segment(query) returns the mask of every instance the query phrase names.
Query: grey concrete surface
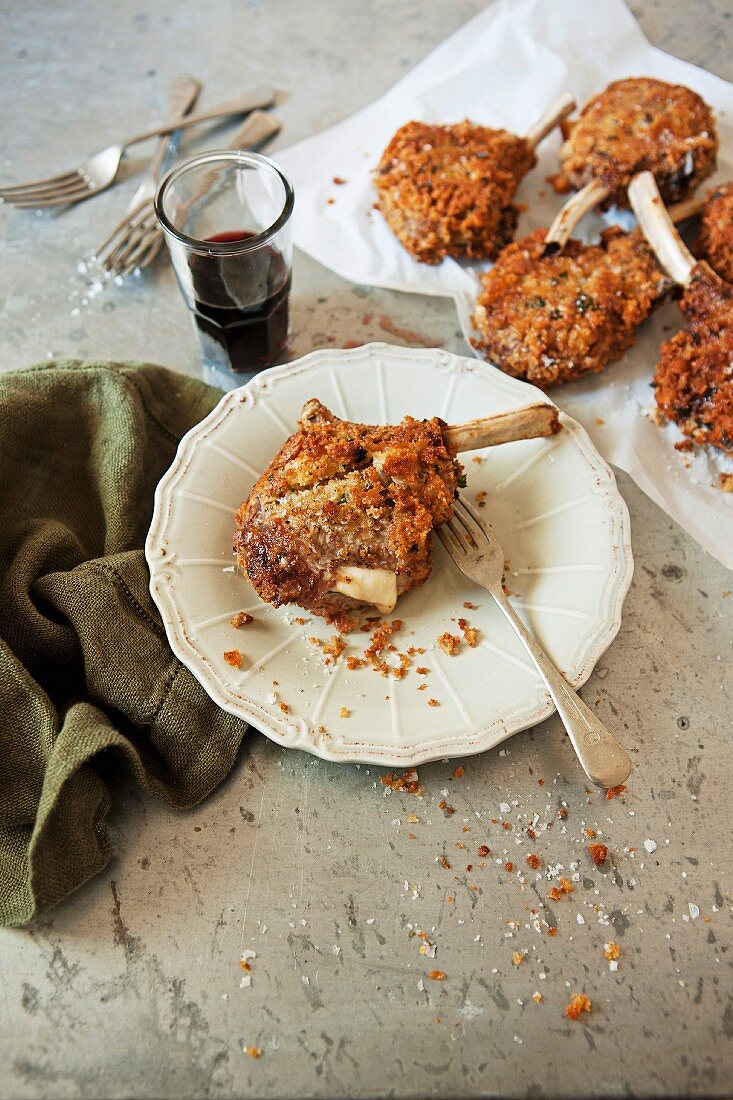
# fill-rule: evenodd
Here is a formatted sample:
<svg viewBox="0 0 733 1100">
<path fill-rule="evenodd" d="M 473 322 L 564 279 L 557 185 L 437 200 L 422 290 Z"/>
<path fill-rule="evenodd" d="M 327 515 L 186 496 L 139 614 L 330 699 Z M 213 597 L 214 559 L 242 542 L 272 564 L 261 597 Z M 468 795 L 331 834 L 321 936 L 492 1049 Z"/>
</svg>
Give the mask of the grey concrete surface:
<svg viewBox="0 0 733 1100">
<path fill-rule="evenodd" d="M 175 815 L 123 782 L 110 817 L 115 851 L 107 870 L 30 930 L 0 932 L 0 1097 L 16 1097 L 725 1096 L 733 1080 L 733 976 L 731 972 L 731 640 L 733 579 L 621 475 L 619 484 L 631 508 L 636 571 L 620 633 L 583 693 L 633 754 L 635 770 L 627 793 L 612 802 L 587 789 L 556 719 L 512 739 L 503 749 L 465 761 L 465 776 L 453 778 L 455 761 L 420 768 L 425 798 L 385 793 L 375 768 L 331 765 L 272 745 L 254 731 L 231 778 L 196 812 Z M 368 102 L 481 6 L 481 0 L 301 3 L 297 0 L 86 3 L 6 2 L 0 5 L 0 176 L 20 180 L 62 166 L 161 111 L 167 82 L 183 68 L 205 79 L 208 103 L 255 79 L 267 78 L 285 90 L 281 146 L 317 131 Z M 197 350 L 169 268 L 163 266 L 124 287 L 98 291 L 75 265 L 116 219 L 136 183 L 131 176 L 104 197 L 56 216 L 0 210 L 0 365 L 4 370 L 54 354 L 152 359 L 196 373 Z M 360 320 L 365 311 L 441 339 L 450 350 L 463 350 L 449 303 L 352 287 L 299 254 L 296 258 L 293 354 L 357 338 L 395 339 Z M 653 42 L 732 79 L 730 11 L 726 1 L 634 0 L 634 10 Z M 548 903 L 546 870 L 559 865 L 576 880 L 573 893 Z M 575 1024 L 562 1015 L 572 993 L 590 996 L 592 1012 Z M 587 856 L 587 827 L 609 846 L 608 863 L 598 870 Z M 251 988 L 240 988 L 242 949 L 256 950 Z M 428 931 L 436 956 L 420 956 L 418 930 Z M 525 832 L 535 816 L 552 826 L 532 841 Z M 539 883 L 524 861 L 533 851 L 544 861 Z M 613 939 L 622 950 L 612 972 L 603 946 Z M 524 884 L 500 865 L 507 859 L 523 869 Z M 476 848 L 484 842 L 493 850 L 481 868 Z M 446 973 L 444 982 L 426 978 L 433 967 Z M 533 908 L 545 923 L 535 931 Z"/>
</svg>

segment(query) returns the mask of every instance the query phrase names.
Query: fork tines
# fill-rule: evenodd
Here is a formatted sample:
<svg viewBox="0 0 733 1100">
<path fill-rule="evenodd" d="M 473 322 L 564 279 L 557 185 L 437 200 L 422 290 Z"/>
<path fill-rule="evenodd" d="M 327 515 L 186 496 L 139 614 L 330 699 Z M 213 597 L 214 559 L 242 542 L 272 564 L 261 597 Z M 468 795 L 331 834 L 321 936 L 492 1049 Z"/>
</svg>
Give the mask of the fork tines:
<svg viewBox="0 0 733 1100">
<path fill-rule="evenodd" d="M 96 260 L 107 271 L 124 276 L 131 273 L 138 267 L 145 267 L 153 260 L 161 248 L 163 237 L 155 215 L 152 199 L 144 199 L 135 211 L 120 222 L 97 251 Z"/>
<path fill-rule="evenodd" d="M 94 185 L 79 168 L 65 173 L 23 184 L 0 188 L 0 201 L 23 208 L 33 208 L 74 203 L 94 192 Z"/>
</svg>

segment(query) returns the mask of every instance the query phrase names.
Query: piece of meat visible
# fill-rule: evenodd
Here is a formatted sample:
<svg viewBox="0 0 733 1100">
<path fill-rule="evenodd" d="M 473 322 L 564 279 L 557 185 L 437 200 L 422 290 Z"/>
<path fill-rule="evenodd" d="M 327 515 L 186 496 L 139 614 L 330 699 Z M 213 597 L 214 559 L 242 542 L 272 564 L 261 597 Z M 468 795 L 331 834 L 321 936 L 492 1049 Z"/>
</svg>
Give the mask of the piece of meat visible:
<svg viewBox="0 0 733 1100">
<path fill-rule="evenodd" d="M 603 208 L 613 205 L 628 207 L 627 189 L 633 176 L 646 170 L 652 171 L 665 202 L 677 202 L 693 192 L 699 184 L 713 173 L 717 163 L 718 141 L 713 113 L 703 99 L 691 89 L 650 78 L 629 78 L 614 82 L 587 103 L 576 121 L 565 124 L 567 139 L 561 151 L 561 170 L 552 180 L 557 191 L 564 192 L 581 188 L 594 180 L 601 182 L 609 192 Z"/>
<path fill-rule="evenodd" d="M 667 419 L 676 423 L 683 433 L 699 445 L 708 444 L 733 455 L 733 287 L 723 281 L 702 261 L 694 268 L 690 282 L 679 304 L 688 322 L 685 328 L 662 345 L 653 383 L 658 406 Z"/>
<path fill-rule="evenodd" d="M 702 213 L 700 229 L 697 245 L 697 251 L 722 278 L 733 284 L 733 181 L 715 187 L 707 197 Z"/>
<path fill-rule="evenodd" d="M 432 528 L 449 519 L 462 468 L 443 439 L 444 422 L 436 418 L 420 421 L 407 417 L 399 425 L 383 427 L 341 421 L 315 399 L 304 407 L 297 432 L 288 439 L 237 512 L 234 546 L 238 561 L 261 598 L 276 606 L 292 602 L 323 616 L 359 606 L 359 600 L 332 590 L 338 568 L 345 566 L 389 570 L 396 575 L 398 595 L 424 582 L 431 572 Z"/>
<path fill-rule="evenodd" d="M 526 138 L 516 136 L 504 130 L 495 130 L 465 121 L 455 125 L 434 125 L 411 120 L 397 131 L 386 148 L 375 171 L 374 182 L 381 210 L 388 224 L 408 252 L 421 262 L 435 265 L 448 256 L 462 258 L 494 258 L 513 237 L 519 212 L 512 200 L 519 183 L 535 162 L 534 153 Z"/>
<path fill-rule="evenodd" d="M 637 329 L 672 285 L 659 266 L 651 248 L 639 229 L 627 234 L 614 227 L 604 232 L 598 245 L 586 245 L 572 238 L 563 251 L 544 255 L 546 229 L 539 229 L 504 249 L 494 267 L 482 277 L 483 286 L 473 320 L 479 333 L 476 348 L 505 372 L 543 387 L 574 380 L 598 372 L 621 356 L 633 343 Z"/>
</svg>

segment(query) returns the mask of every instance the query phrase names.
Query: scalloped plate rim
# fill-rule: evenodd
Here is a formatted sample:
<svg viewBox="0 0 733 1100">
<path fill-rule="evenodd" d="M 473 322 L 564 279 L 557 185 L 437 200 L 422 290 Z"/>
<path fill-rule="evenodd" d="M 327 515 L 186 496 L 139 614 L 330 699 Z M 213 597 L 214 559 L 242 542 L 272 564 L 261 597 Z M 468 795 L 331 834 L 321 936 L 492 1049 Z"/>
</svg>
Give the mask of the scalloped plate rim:
<svg viewBox="0 0 733 1100">
<path fill-rule="evenodd" d="M 152 551 L 164 539 L 173 488 L 186 473 L 199 441 L 216 429 L 237 406 L 249 402 L 250 393 L 270 390 L 275 384 L 331 359 L 336 367 L 339 362 L 372 358 L 375 354 L 396 359 L 431 359 L 451 370 L 487 375 L 492 384 L 511 393 L 521 393 L 529 401 L 553 402 L 542 390 L 505 374 L 486 362 L 438 349 L 416 348 L 371 341 L 354 349 L 318 349 L 291 362 L 265 370 L 244 385 L 225 393 L 209 414 L 182 437 L 173 462 L 156 486 L 153 515 L 144 547 L 150 574 L 150 593 L 160 613 L 171 649 L 221 709 L 250 723 L 282 747 L 298 749 L 332 762 L 373 764 L 387 766 L 415 766 L 433 760 L 475 755 L 495 747 L 515 734 L 538 724 L 556 712 L 548 694 L 544 702 L 519 708 L 459 737 L 450 734 L 450 740 L 398 746 L 356 741 L 341 747 L 333 740 L 295 740 L 287 725 L 308 725 L 298 717 L 278 720 L 250 698 L 234 697 L 231 689 L 224 689 L 209 662 L 187 635 L 185 618 L 178 612 L 171 587 L 164 583 L 159 567 L 165 563 Z M 621 626 L 623 604 L 631 584 L 634 566 L 630 535 L 630 518 L 627 506 L 618 489 L 614 473 L 596 449 L 585 429 L 574 419 L 561 412 L 562 425 L 571 433 L 585 462 L 600 476 L 598 489 L 609 505 L 617 564 L 605 597 L 605 616 L 600 616 L 584 661 L 567 680 L 577 689 L 588 680 L 598 660 L 614 640 Z"/>
</svg>

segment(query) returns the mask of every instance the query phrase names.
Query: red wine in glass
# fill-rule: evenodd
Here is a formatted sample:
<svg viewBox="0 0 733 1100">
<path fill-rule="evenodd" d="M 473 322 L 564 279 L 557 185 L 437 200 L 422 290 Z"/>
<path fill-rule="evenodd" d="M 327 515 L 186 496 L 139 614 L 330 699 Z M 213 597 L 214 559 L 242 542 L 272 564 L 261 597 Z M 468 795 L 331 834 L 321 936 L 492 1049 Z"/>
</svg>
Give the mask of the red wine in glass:
<svg viewBox="0 0 733 1100">
<path fill-rule="evenodd" d="M 281 356 L 287 345 L 291 275 L 281 255 L 272 245 L 233 257 L 227 255 L 205 256 L 205 262 L 197 262 L 195 255 L 189 260 L 194 292 L 193 310 L 195 322 L 203 342 L 213 340 L 226 351 L 232 371 L 254 373 L 273 364 Z M 206 238 L 211 243 L 231 243 L 250 239 L 257 234 L 244 230 L 228 230 Z"/>
</svg>

